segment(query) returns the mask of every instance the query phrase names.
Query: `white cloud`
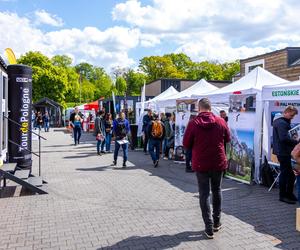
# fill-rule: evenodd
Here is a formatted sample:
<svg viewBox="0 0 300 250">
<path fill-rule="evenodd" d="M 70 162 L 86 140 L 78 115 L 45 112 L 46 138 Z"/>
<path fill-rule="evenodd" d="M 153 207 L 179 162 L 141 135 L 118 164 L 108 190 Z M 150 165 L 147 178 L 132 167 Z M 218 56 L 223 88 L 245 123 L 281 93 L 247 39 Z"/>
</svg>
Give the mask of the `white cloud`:
<svg viewBox="0 0 300 250">
<path fill-rule="evenodd" d="M 93 27 L 87 27 L 83 29 L 62 29 L 57 31 L 45 32 L 36 27 L 35 24 L 25 17 L 21 17 L 14 13 L 4 12 L 0 12 L 0 52 L 9 47 L 13 49 L 17 57 L 29 51 L 40 51 L 50 57 L 57 54 L 69 54 L 75 59 L 75 63 L 86 61 L 90 63 L 104 67 L 108 70 L 112 67 L 117 66 L 128 67 L 134 64 L 134 60 L 128 56 L 128 51 L 139 45 L 140 34 L 139 30 L 116 26 L 103 30 Z"/>
<path fill-rule="evenodd" d="M 36 22 L 38 24 L 45 24 L 50 25 L 56 27 L 60 27 L 64 25 L 64 24 L 63 20 L 55 15 L 49 13 L 44 10 L 37 10 L 36 12 L 35 10 Z"/>
<path fill-rule="evenodd" d="M 112 12 L 113 19 L 127 22 L 130 26 L 139 28 L 143 37 L 150 36 L 153 45 L 161 44 L 172 41 L 177 48 L 177 51 L 183 51 L 195 59 L 201 60 L 208 59 L 223 61 L 242 58 L 268 52 L 286 46 L 300 46 L 300 34 L 296 32 L 300 27 L 300 23 L 296 21 L 300 11 L 300 2 L 295 0 L 243 0 L 239 1 L 217 0 L 153 0 L 149 5 L 143 5 L 141 0 L 128 0 L 116 5 Z M 141 43 L 147 46 L 147 39 Z"/>
</svg>

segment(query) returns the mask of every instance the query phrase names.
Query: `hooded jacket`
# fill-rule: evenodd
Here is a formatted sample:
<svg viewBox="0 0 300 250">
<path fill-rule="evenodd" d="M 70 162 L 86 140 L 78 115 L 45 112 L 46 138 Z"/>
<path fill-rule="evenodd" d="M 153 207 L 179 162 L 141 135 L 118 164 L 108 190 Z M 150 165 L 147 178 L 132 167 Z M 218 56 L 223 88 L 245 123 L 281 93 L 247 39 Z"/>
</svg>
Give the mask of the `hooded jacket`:
<svg viewBox="0 0 300 250">
<path fill-rule="evenodd" d="M 221 118 L 216 116 L 211 112 L 201 112 L 194 120 L 190 121 L 185 132 L 183 140 L 183 146 L 187 149 L 191 149 L 193 157 L 192 158 L 192 166 L 193 170 L 198 172 L 217 171 L 224 171 L 227 167 L 227 161 L 225 152 L 224 143 L 230 142 L 230 133 L 227 125 L 225 121 Z"/>
</svg>

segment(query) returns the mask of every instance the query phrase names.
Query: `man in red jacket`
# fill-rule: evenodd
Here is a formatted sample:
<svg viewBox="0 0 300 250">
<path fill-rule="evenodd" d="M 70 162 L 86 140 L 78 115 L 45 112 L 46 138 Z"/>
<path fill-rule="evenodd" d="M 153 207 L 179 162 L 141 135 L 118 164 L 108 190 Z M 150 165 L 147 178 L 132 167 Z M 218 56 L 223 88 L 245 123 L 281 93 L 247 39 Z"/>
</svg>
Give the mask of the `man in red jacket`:
<svg viewBox="0 0 300 250">
<path fill-rule="evenodd" d="M 200 205 L 205 226 L 205 235 L 211 240 L 214 236 L 214 232 L 218 232 L 221 227 L 220 216 L 221 218 L 221 184 L 223 172 L 227 167 L 227 161 L 225 153 L 224 144 L 230 142 L 230 133 L 226 122 L 221 118 L 214 115 L 211 111 L 211 102 L 206 98 L 204 98 L 199 101 L 199 114 L 194 120 L 190 121 L 184 135 L 183 142 L 184 148 L 192 150 L 192 169 L 196 172 L 198 183 Z M 212 192 L 213 215 L 211 215 L 210 203 L 209 199 L 210 193 L 210 188 Z"/>
</svg>

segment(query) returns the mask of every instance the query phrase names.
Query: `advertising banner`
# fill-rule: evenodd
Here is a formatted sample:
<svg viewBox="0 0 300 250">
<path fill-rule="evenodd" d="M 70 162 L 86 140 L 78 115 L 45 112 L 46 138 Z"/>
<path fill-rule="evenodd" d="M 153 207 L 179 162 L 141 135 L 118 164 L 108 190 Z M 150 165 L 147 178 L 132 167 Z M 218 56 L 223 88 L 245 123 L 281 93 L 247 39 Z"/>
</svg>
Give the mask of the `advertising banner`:
<svg viewBox="0 0 300 250">
<path fill-rule="evenodd" d="M 190 99 L 188 100 L 177 100 L 176 103 L 176 110 L 175 131 L 175 160 L 178 161 L 182 161 L 186 158 L 184 156 L 183 141 L 183 137 L 187 126 L 189 121 L 194 118 L 197 114 L 197 99 Z"/>
<path fill-rule="evenodd" d="M 254 132 L 256 125 L 255 123 L 256 119 L 256 95 L 230 95 L 230 104 L 228 118 L 228 123 L 231 133 L 231 141 L 230 146 L 227 151 L 228 161 L 228 175 L 238 179 L 243 180 L 250 183 L 252 174 L 252 169 L 254 169 L 255 160 L 254 155 Z"/>
<path fill-rule="evenodd" d="M 8 86 L 8 102 L 9 118 L 16 122 L 21 124 L 20 126 L 10 121 L 7 123 L 9 124 L 8 129 L 9 137 L 8 135 L 8 139 L 15 143 L 9 143 L 8 147 L 9 157 L 9 161 L 17 163 L 18 167 L 30 169 L 32 165 L 32 154 L 27 151 L 31 151 L 31 140 L 32 136 L 30 131 L 31 127 L 32 109 L 32 70 L 30 67 L 23 65 L 9 65 L 7 70 L 9 79 Z"/>
<path fill-rule="evenodd" d="M 295 106 L 298 110 L 300 113 L 300 100 L 298 101 L 281 101 L 277 100 L 279 101 L 270 101 L 269 104 L 269 117 L 268 122 L 269 120 L 268 129 L 268 133 L 269 133 L 268 137 L 270 138 L 269 145 L 269 151 L 271 155 L 269 155 L 269 159 L 274 162 L 278 162 L 276 156 L 272 154 L 273 131 L 273 123 L 274 119 L 281 117 L 283 112 L 288 105 L 290 105 Z M 300 124 L 300 116 L 298 113 L 291 122 L 291 126 L 292 128 Z"/>
</svg>

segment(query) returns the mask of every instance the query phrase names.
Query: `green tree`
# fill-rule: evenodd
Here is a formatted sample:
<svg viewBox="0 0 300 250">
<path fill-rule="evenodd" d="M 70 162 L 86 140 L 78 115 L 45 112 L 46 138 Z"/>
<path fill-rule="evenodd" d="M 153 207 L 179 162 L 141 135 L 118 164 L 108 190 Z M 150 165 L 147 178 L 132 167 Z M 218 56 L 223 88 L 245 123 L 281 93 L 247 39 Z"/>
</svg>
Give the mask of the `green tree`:
<svg viewBox="0 0 300 250">
<path fill-rule="evenodd" d="M 31 66 L 33 70 L 33 101 L 36 101 L 44 97 L 47 97 L 65 106 L 65 95 L 69 88 L 68 83 L 68 79 L 67 74 L 64 68 L 53 65 L 50 59 L 41 53 L 39 52 L 29 52 L 19 58 L 18 63 L 19 63 Z"/>
<path fill-rule="evenodd" d="M 146 76 L 143 74 L 139 72 L 135 72 L 134 70 L 130 69 L 125 75 L 125 77 L 127 85 L 126 94 L 127 96 L 131 96 L 140 95 L 142 86 L 143 86 L 146 81 Z"/>
<path fill-rule="evenodd" d="M 178 71 L 176 67 L 173 63 L 170 57 L 151 56 L 149 57 L 145 57 L 140 60 L 139 69 L 147 75 L 147 79 L 148 81 L 152 81 L 159 78 L 185 78 L 185 74 L 182 72 Z"/>
<path fill-rule="evenodd" d="M 65 94 L 66 100 L 66 102 L 70 102 L 79 101 L 80 95 L 80 84 L 79 80 L 80 76 L 79 75 L 74 67 L 72 67 L 72 59 L 69 57 L 65 55 L 57 55 L 51 58 L 51 60 L 53 65 L 56 66 L 64 68 L 66 72 L 68 80 L 68 85 L 69 87 Z"/>
<path fill-rule="evenodd" d="M 236 61 L 228 63 L 224 63 L 222 64 L 223 70 L 223 80 L 232 80 L 232 79 L 236 74 L 240 72 L 240 65 L 239 61 Z"/>
<path fill-rule="evenodd" d="M 115 87 L 115 91 L 117 95 L 121 96 L 125 95 L 127 87 L 126 81 L 123 76 L 119 76 L 118 78 L 117 76 Z"/>
</svg>

